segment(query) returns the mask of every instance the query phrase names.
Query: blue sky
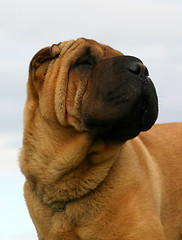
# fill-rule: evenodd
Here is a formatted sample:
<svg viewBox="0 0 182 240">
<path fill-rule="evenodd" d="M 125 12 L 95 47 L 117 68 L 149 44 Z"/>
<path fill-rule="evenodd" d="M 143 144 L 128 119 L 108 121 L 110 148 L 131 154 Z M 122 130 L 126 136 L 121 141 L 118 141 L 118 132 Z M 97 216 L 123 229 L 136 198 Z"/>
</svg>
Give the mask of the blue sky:
<svg viewBox="0 0 182 240">
<path fill-rule="evenodd" d="M 127 55 L 132 55 L 140 58 L 145 63 L 149 70 L 152 79 L 157 89 L 159 100 L 160 111 L 158 122 L 182 121 L 182 14 L 182 4 L 181 0 L 152 0 L 148 1 L 140 0 L 115 0 L 111 1 L 105 0 L 53 0 L 49 1 L 37 0 L 0 0 L 0 29 L 1 33 L 0 56 L 0 81 L 1 85 L 0 92 L 0 150 L 1 154 L 0 165 L 0 240 L 31 240 L 36 239 L 36 233 L 27 211 L 23 196 L 23 188 L 24 178 L 19 171 L 18 162 L 18 153 L 21 146 L 22 138 L 23 108 L 26 95 L 26 83 L 28 76 L 28 66 L 31 59 L 36 52 L 41 48 L 66 40 L 75 39 L 79 37 L 85 37 L 94 39 L 99 42 L 107 44 Z"/>
</svg>

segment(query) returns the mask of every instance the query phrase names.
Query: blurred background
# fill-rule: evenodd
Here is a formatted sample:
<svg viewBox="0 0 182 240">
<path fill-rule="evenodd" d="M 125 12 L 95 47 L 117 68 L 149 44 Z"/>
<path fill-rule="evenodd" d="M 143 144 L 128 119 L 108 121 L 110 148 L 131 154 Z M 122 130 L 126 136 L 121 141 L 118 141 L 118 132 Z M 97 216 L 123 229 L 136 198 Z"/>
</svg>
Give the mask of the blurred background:
<svg viewBox="0 0 182 240">
<path fill-rule="evenodd" d="M 23 196 L 23 188 L 24 178 L 19 170 L 18 163 L 18 155 L 22 142 L 23 124 L 23 110 L 26 94 L 26 83 L 28 76 L 28 71 L 29 63 L 34 54 L 40 49 L 58 42 L 83 37 L 94 39 L 102 43 L 107 44 L 127 55 L 132 55 L 140 58 L 148 68 L 152 79 L 158 92 L 160 109 L 158 122 L 169 122 L 182 121 L 182 0 L 116 0 L 53 0 L 49 1 L 43 0 L 0 0 L 0 96 L 0 206 L 0 240 L 30 240 L 37 239 L 35 230 L 26 207 Z"/>
</svg>

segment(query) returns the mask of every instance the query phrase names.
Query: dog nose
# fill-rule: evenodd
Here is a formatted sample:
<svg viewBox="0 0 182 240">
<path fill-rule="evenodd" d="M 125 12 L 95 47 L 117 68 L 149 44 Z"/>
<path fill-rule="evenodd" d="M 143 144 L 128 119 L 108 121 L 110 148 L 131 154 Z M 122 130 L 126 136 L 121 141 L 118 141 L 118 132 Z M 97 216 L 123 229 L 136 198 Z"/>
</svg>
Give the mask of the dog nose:
<svg viewBox="0 0 182 240">
<path fill-rule="evenodd" d="M 139 62 L 132 62 L 129 67 L 129 71 L 134 74 L 136 75 L 140 75 L 149 76 L 149 74 L 148 70 L 145 65 Z"/>
</svg>

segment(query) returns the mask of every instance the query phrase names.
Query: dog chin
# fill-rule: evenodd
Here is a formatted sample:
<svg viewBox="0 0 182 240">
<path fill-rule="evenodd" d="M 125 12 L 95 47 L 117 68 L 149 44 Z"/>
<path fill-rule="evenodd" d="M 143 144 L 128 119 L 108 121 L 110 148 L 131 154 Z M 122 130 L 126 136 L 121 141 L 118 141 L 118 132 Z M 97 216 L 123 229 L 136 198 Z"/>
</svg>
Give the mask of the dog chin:
<svg viewBox="0 0 182 240">
<path fill-rule="evenodd" d="M 140 117 L 141 120 L 136 119 L 136 118 L 132 120 L 131 118 L 121 119 L 116 121 L 115 119 L 112 121 L 97 121 L 96 119 L 88 118 L 90 119 L 85 119 L 84 123 L 87 129 L 89 129 L 90 133 L 90 134 L 95 135 L 96 138 L 104 140 L 108 142 L 124 142 L 137 136 L 142 130 L 142 118 Z"/>
<path fill-rule="evenodd" d="M 141 99 L 135 106 L 126 116 L 122 117 L 105 119 L 103 120 L 99 120 L 87 115 L 88 116 L 84 118 L 84 123 L 86 128 L 89 129 L 90 133 L 96 136 L 96 138 L 102 139 L 106 141 L 119 142 L 124 142 L 135 137 L 142 131 L 146 131 L 150 129 L 153 125 L 155 122 L 157 118 L 157 111 L 156 106 L 152 108 L 150 104 L 145 105 Z"/>
</svg>

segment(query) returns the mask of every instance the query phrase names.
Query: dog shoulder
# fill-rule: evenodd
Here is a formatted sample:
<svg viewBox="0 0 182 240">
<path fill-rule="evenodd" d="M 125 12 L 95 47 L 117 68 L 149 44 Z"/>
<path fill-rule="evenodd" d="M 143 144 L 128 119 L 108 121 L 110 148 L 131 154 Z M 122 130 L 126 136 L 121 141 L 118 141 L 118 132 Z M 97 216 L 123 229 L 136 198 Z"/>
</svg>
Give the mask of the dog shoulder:
<svg viewBox="0 0 182 240">
<path fill-rule="evenodd" d="M 182 146 L 181 142 L 182 136 L 182 123 L 177 122 L 179 123 L 171 123 L 157 124 L 155 125 L 147 132 L 140 133 L 139 137 L 150 153 L 158 159 L 165 159 L 165 163 L 166 162 L 168 158 L 169 161 L 177 161 L 181 162 L 181 156 Z"/>
<path fill-rule="evenodd" d="M 140 133 L 139 138 L 143 139 L 141 140 L 147 139 L 145 140 L 150 139 L 153 141 L 159 139 L 160 139 L 160 141 L 173 139 L 173 141 L 178 140 L 176 139 L 182 138 L 182 122 L 175 122 L 173 123 L 169 123 L 155 124 L 149 131 Z"/>
</svg>

